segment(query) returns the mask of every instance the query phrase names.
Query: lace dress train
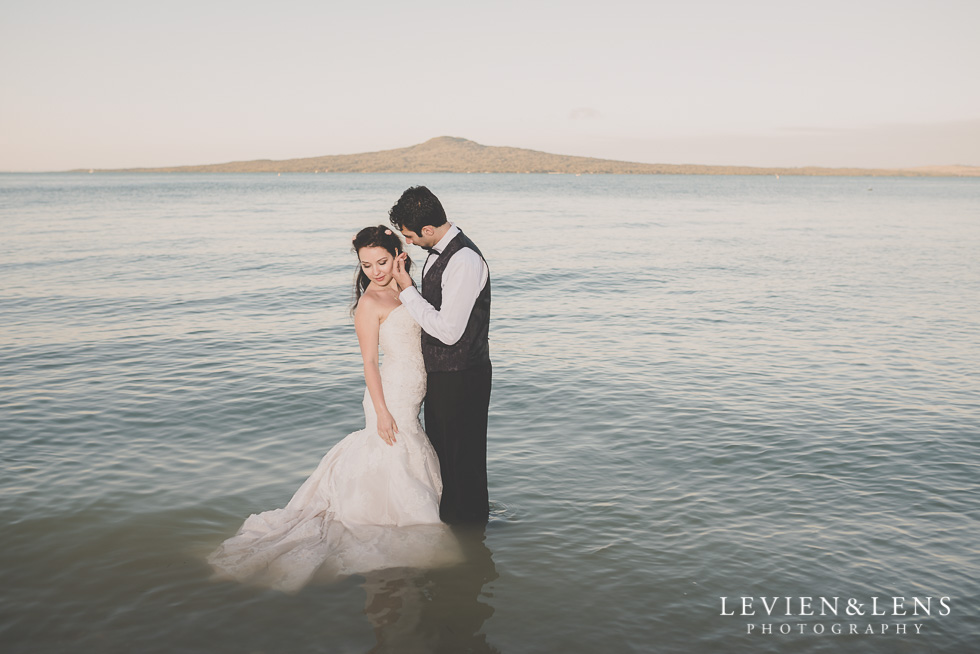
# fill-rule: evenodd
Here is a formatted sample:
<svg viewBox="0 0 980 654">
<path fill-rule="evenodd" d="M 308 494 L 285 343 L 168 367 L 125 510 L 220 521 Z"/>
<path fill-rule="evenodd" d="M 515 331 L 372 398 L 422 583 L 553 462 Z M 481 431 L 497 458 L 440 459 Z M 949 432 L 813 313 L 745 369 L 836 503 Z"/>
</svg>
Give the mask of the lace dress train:
<svg viewBox="0 0 980 654">
<path fill-rule="evenodd" d="M 323 457 L 315 471 L 299 488 L 285 507 L 249 516 L 236 535 L 226 541 L 207 558 L 219 577 L 293 592 L 314 579 L 327 580 L 393 567 L 430 568 L 454 564 L 461 559 L 459 546 L 448 527 L 439 520 L 439 505 L 442 489 L 438 459 L 419 422 L 419 409 L 425 393 L 425 373 L 421 355 L 419 328 L 404 307 L 396 307 L 381 325 L 379 340 L 384 356 L 381 372 L 386 403 L 399 429 L 394 446 L 387 445 L 376 432 L 377 417 L 367 390 L 364 395 L 365 428 L 344 438 Z"/>
</svg>

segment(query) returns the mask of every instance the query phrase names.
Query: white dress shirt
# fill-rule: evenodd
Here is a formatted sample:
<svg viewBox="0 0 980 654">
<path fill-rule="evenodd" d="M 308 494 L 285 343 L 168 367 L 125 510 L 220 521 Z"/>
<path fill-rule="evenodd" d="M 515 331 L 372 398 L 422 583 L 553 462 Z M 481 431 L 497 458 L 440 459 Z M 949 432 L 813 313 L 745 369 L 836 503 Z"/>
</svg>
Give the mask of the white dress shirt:
<svg viewBox="0 0 980 654">
<path fill-rule="evenodd" d="M 399 296 L 402 303 L 425 332 L 447 345 L 453 345 L 461 338 L 476 300 L 489 279 L 489 270 L 482 257 L 470 248 L 461 248 L 450 260 L 443 272 L 442 281 L 442 308 L 437 310 L 423 298 L 419 291 L 413 286 L 402 291 Z M 422 277 L 449 243 L 461 231 L 453 224 L 447 232 L 432 249 L 422 269 Z"/>
</svg>

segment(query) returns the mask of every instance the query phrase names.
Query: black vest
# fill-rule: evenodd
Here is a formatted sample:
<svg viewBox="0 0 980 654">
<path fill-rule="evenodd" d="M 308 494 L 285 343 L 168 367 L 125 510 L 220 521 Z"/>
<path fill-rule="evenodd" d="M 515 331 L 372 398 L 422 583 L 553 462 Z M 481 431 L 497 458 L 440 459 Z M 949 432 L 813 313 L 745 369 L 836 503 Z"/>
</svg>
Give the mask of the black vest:
<svg viewBox="0 0 980 654">
<path fill-rule="evenodd" d="M 422 331 L 422 353 L 427 372 L 459 371 L 490 363 L 488 339 L 491 298 L 491 286 L 489 275 L 487 281 L 476 300 L 461 338 L 454 345 L 448 345 Z M 421 296 L 437 310 L 442 308 L 442 276 L 452 256 L 465 247 L 471 249 L 483 259 L 481 251 L 461 231 L 449 243 L 423 277 L 421 288 Z"/>
</svg>

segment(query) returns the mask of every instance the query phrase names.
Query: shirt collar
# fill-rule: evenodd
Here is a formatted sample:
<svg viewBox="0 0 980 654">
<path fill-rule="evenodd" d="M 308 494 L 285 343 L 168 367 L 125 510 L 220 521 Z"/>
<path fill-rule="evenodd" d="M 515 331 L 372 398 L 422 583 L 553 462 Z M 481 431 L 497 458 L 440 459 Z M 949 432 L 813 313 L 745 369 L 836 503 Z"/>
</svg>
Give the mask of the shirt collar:
<svg viewBox="0 0 980 654">
<path fill-rule="evenodd" d="M 461 232 L 452 222 L 451 227 L 441 239 L 431 248 L 432 252 L 438 255 L 445 249 L 455 236 Z"/>
</svg>

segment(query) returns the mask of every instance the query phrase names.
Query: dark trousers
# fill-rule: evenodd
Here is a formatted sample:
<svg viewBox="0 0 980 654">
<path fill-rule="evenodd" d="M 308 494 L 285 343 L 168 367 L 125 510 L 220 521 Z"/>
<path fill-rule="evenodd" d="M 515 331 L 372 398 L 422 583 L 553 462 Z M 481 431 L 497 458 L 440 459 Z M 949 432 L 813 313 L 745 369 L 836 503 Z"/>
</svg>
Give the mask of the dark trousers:
<svg viewBox="0 0 980 654">
<path fill-rule="evenodd" d="M 461 371 L 428 373 L 424 410 L 426 432 L 439 458 L 443 484 L 443 493 L 440 508 L 440 516 L 447 524 L 487 523 L 489 511 L 486 459 L 487 447 L 487 423 L 492 374 L 491 364 Z"/>
</svg>

